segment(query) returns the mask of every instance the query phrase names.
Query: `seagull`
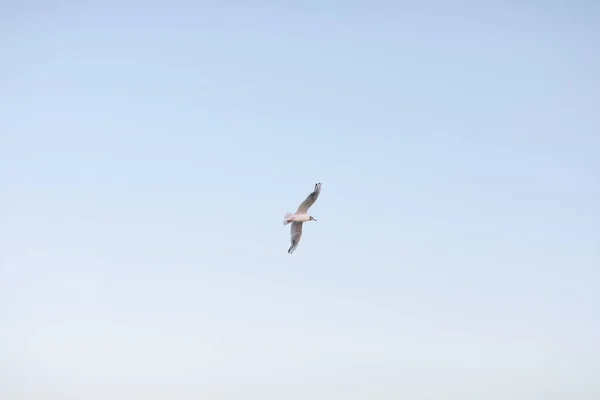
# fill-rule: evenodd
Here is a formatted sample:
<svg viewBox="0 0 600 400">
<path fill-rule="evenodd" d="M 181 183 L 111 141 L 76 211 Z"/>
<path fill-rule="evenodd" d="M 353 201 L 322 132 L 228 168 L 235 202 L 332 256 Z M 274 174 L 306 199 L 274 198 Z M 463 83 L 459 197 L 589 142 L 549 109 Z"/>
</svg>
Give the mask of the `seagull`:
<svg viewBox="0 0 600 400">
<path fill-rule="evenodd" d="M 313 221 L 317 221 L 315 218 L 306 214 L 308 210 L 316 201 L 321 191 L 321 183 L 317 183 L 315 186 L 314 191 L 308 195 L 306 199 L 300 204 L 295 214 L 287 212 L 284 217 L 283 225 L 291 224 L 291 245 L 288 251 L 289 255 L 293 253 L 299 244 L 302 234 L 302 227 L 304 222 Z"/>
</svg>

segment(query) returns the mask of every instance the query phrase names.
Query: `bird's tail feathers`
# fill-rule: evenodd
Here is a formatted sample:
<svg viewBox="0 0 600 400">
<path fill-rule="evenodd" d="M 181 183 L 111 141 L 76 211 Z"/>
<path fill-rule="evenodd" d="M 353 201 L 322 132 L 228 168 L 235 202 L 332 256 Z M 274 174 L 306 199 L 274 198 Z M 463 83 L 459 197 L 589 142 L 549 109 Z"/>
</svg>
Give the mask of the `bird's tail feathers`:
<svg viewBox="0 0 600 400">
<path fill-rule="evenodd" d="M 287 211 L 284 217 L 283 225 L 286 225 L 290 223 L 290 218 L 291 220 L 294 215 L 295 214 L 288 212 Z"/>
</svg>

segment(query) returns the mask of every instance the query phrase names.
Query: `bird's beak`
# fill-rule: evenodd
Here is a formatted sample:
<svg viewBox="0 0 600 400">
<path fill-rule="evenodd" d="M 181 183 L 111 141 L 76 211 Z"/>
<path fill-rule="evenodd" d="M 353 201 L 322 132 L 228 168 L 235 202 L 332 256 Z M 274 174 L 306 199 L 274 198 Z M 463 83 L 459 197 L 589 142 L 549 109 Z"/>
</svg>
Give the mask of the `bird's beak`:
<svg viewBox="0 0 600 400">
<path fill-rule="evenodd" d="M 318 221 L 313 217 L 313 219 L 316 223 Z"/>
</svg>

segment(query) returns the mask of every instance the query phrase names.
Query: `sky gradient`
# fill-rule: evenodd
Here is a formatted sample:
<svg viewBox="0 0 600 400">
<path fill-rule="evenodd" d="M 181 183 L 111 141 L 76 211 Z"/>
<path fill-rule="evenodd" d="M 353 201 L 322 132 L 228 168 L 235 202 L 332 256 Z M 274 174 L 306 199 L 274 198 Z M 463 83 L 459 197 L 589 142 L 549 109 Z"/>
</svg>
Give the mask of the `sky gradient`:
<svg viewBox="0 0 600 400">
<path fill-rule="evenodd" d="M 293 399 L 598 400 L 600 392 L 600 6 L 591 1 L 517 2 L 304 2 L 161 2 L 157 1 L 49 2 L 24 0 L 0 2 L 0 398 L 8 400 L 152 399 L 269 400 Z M 294 211 L 318 181 L 323 183 L 322 195 L 309 212 L 319 221 L 305 224 L 302 241 L 293 255 L 289 256 L 289 226 L 281 226 L 285 211 Z"/>
</svg>

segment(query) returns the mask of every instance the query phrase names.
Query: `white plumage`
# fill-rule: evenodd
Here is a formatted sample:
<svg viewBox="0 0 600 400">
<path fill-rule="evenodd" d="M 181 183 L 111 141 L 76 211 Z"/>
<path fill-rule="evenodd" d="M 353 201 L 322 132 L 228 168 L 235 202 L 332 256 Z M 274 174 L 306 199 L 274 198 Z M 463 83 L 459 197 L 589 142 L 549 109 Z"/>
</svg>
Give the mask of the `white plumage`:
<svg viewBox="0 0 600 400">
<path fill-rule="evenodd" d="M 315 202 L 319 196 L 321 191 L 321 183 L 317 183 L 315 186 L 314 191 L 308 195 L 306 199 L 300 204 L 295 214 L 287 212 L 284 217 L 284 225 L 291 223 L 291 245 L 288 251 L 289 255 L 293 253 L 299 244 L 302 234 L 302 227 L 304 222 L 313 221 L 317 221 L 315 218 L 306 214 L 308 210 Z"/>
</svg>

